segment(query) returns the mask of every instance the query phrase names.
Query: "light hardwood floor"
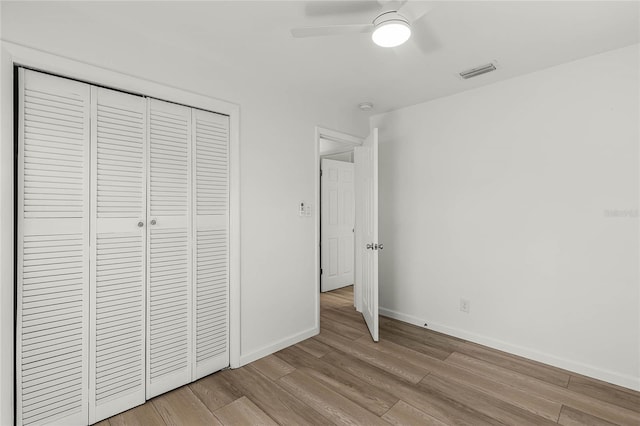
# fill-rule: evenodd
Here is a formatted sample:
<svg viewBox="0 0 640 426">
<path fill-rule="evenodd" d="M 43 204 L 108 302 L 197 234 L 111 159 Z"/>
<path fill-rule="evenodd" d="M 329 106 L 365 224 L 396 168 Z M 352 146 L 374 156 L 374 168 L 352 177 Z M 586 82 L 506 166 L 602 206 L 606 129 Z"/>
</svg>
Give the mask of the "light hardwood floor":
<svg viewBox="0 0 640 426">
<path fill-rule="evenodd" d="M 372 343 L 362 317 L 352 307 L 352 288 L 348 287 L 321 295 L 321 334 L 239 369 L 222 371 L 151 400 L 141 406 L 101 422 L 100 426 L 137 425 L 249 425 L 357 424 L 432 425 L 455 424 L 477 425 L 494 424 L 527 425 L 561 424 L 566 425 L 640 425 L 640 393 L 598 381 L 459 339 L 383 317 L 380 318 L 380 343 Z"/>
</svg>

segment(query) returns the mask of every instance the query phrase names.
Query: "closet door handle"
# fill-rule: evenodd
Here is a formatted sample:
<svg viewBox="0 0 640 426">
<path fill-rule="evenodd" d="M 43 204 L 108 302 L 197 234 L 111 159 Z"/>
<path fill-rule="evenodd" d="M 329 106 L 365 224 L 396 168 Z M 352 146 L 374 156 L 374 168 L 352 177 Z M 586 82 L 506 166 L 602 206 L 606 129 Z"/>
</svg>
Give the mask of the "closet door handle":
<svg viewBox="0 0 640 426">
<path fill-rule="evenodd" d="M 137 224 L 138 227 L 140 228 L 144 226 L 144 223 L 141 221 L 140 220 Z"/>
<path fill-rule="evenodd" d="M 156 219 L 152 219 L 150 223 L 152 225 L 156 225 L 157 222 Z"/>
</svg>

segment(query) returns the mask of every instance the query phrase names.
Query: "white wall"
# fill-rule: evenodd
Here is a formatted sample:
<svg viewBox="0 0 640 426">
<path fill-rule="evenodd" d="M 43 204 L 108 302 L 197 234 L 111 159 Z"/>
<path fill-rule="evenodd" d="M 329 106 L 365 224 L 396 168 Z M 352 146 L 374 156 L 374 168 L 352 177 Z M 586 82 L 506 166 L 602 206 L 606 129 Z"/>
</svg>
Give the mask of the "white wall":
<svg viewBox="0 0 640 426">
<path fill-rule="evenodd" d="M 5 141 L 4 136 L 0 143 L 0 425 L 8 425 L 13 424 L 13 394 L 14 390 L 13 359 L 14 329 L 13 258 L 14 247 L 13 235 L 13 141 Z M 12 84 L 5 84 L 7 79 L 6 70 L 11 71 L 11 66 L 3 49 L 0 45 L 0 135 L 6 134 L 5 129 L 12 126 L 11 117 L 3 112 L 13 107 Z"/>
<path fill-rule="evenodd" d="M 380 128 L 380 193 L 381 241 L 386 245 L 381 257 L 381 312 L 421 325 L 427 322 L 430 328 L 640 390 L 639 221 L 639 48 L 635 45 L 374 117 L 371 125 Z M 459 298 L 470 299 L 470 314 L 459 311 Z M 611 217 L 616 209 L 631 217 Z"/>
<path fill-rule="evenodd" d="M 227 100 L 240 105 L 241 301 L 241 363 L 249 362 L 317 331 L 317 291 L 314 280 L 314 220 L 296 216 L 300 200 L 313 205 L 314 194 L 315 126 L 320 125 L 354 134 L 366 134 L 367 123 L 357 111 L 344 110 L 326 100 L 309 101 L 283 87 L 265 86 L 251 76 L 258 71 L 233 69 L 232 64 L 221 64 L 203 52 L 185 52 L 121 28 L 115 29 L 100 22 L 98 12 L 92 19 L 76 20 L 68 18 L 54 7 L 44 5 L 2 4 L 2 39 L 125 74 L 208 96 Z M 13 141 L 11 137 L 12 95 L 10 64 L 4 51 L 0 65 L 2 88 L 0 110 L 3 137 L 0 143 L 0 276 L 0 397 L 0 424 L 11 424 L 13 416 L 13 265 L 12 165 Z M 29 9 L 28 18 L 23 8 Z"/>
<path fill-rule="evenodd" d="M 321 159 L 327 159 L 353 163 L 354 159 L 353 158 L 353 151 L 348 151 L 350 152 L 339 153 L 335 154 L 321 155 Z"/>
</svg>

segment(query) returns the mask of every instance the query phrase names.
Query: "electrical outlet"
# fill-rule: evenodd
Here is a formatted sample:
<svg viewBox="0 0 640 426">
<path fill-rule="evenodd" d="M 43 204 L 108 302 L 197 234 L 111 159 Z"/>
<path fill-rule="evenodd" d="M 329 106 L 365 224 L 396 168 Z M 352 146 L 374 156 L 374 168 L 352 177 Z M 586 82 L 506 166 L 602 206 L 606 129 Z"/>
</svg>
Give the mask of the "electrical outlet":
<svg viewBox="0 0 640 426">
<path fill-rule="evenodd" d="M 469 313 L 470 311 L 470 301 L 466 299 L 462 299 L 461 297 L 460 302 L 460 311 L 461 311 L 465 313 Z"/>
</svg>

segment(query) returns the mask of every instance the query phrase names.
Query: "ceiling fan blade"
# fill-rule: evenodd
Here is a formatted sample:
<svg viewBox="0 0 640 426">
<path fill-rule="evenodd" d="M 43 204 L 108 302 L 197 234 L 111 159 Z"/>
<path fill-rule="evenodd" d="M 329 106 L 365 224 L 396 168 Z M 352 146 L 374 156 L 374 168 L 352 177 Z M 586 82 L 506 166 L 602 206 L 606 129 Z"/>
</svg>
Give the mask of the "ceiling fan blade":
<svg viewBox="0 0 640 426">
<path fill-rule="evenodd" d="M 398 11 L 404 4 L 408 0 L 377 0 L 377 2 L 379 6 L 381 11 Z"/>
<path fill-rule="evenodd" d="M 292 37 L 299 38 L 325 36 L 359 33 L 364 33 L 371 32 L 374 28 L 373 24 L 356 24 L 352 25 L 338 25 L 318 27 L 295 28 L 291 30 Z"/>
<path fill-rule="evenodd" d="M 432 10 L 434 6 L 434 2 L 430 1 L 418 0 L 408 0 L 396 11 L 401 15 L 408 19 L 411 24 L 421 18 L 431 10 Z"/>
<path fill-rule="evenodd" d="M 322 1 L 312 1 L 305 4 L 305 15 L 310 17 L 317 16 L 354 14 L 369 13 L 375 13 L 380 7 L 379 2 L 369 0 L 363 1 L 343 1 L 326 0 Z"/>
</svg>

